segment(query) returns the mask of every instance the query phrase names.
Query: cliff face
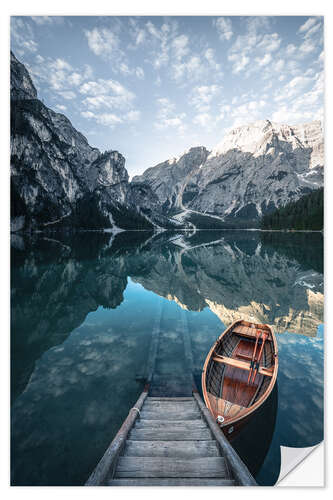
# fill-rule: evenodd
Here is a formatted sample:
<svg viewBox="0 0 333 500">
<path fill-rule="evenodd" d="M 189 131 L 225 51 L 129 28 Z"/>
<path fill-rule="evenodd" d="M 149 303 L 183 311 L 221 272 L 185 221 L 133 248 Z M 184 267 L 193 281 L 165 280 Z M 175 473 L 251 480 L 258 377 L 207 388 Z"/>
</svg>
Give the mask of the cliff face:
<svg viewBox="0 0 333 500">
<path fill-rule="evenodd" d="M 324 146 L 321 124 L 316 122 L 292 127 L 273 123 L 267 120 L 237 128 L 229 132 L 221 143 L 210 152 L 204 147 L 191 148 L 179 158 L 174 158 L 149 169 L 129 183 L 124 158 L 117 150 L 103 153 L 89 145 L 85 137 L 75 129 L 65 116 L 46 107 L 37 97 L 37 92 L 26 68 L 11 53 L 11 231 L 28 230 L 51 230 L 61 227 L 91 229 L 104 228 L 140 229 L 194 227 L 257 226 L 262 215 L 299 198 L 304 194 L 323 185 Z"/>
<path fill-rule="evenodd" d="M 324 146 L 322 129 L 319 121 L 293 127 L 274 123 L 265 120 L 234 129 L 227 134 L 222 142 L 209 153 L 205 148 L 193 148 L 178 159 L 170 160 L 147 170 L 142 176 L 135 177 L 132 181 L 149 186 L 157 195 L 165 211 L 177 212 L 180 220 L 188 219 L 200 223 L 198 216 L 211 217 L 212 221 L 226 222 L 245 221 L 256 224 L 262 215 L 292 200 L 296 200 L 306 193 L 323 185 Z M 157 182 L 161 177 L 164 182 Z"/>
<path fill-rule="evenodd" d="M 11 53 L 11 223 L 13 231 L 32 229 L 47 230 L 63 227 L 92 229 L 99 228 L 144 228 L 148 229 L 160 224 L 165 225 L 173 225 L 159 213 L 157 196 L 147 187 L 137 187 L 129 184 L 124 157 L 116 151 L 107 151 L 103 153 L 89 145 L 85 137 L 73 127 L 70 121 L 62 114 L 54 112 L 37 99 L 37 92 L 25 67 Z M 153 218 L 148 214 L 154 213 Z"/>
</svg>

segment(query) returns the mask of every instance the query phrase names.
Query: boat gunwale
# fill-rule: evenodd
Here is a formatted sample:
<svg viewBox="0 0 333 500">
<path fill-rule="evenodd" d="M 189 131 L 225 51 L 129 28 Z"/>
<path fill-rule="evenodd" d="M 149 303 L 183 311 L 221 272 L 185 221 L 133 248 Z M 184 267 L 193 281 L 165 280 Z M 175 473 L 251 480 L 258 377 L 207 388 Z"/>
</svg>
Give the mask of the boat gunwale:
<svg viewBox="0 0 333 500">
<path fill-rule="evenodd" d="M 269 384 L 263 395 L 252 405 L 243 412 L 233 417 L 221 425 L 221 429 L 222 429 L 242 420 L 251 414 L 260 406 L 264 403 L 271 393 L 276 382 L 278 370 L 278 349 L 277 342 L 272 326 L 265 324 L 261 324 L 260 326 L 264 326 L 271 332 L 271 339 L 269 339 L 273 344 L 274 349 L 273 353 L 274 357 L 274 370 Z M 213 416 L 215 416 L 210 403 L 206 386 L 206 373 L 208 364 L 216 347 L 227 333 L 229 333 L 238 323 L 242 323 L 244 321 L 240 319 L 233 322 L 217 339 L 208 353 L 205 361 L 202 373 L 202 387 L 205 404 Z M 259 324 L 254 323 L 257 327 Z"/>
</svg>

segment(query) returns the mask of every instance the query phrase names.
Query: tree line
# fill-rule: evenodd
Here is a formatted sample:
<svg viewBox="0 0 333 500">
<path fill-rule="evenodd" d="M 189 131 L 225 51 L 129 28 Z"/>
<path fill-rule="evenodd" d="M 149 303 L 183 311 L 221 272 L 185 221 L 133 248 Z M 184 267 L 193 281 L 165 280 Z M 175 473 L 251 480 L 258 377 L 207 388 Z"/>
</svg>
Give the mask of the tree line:
<svg viewBox="0 0 333 500">
<path fill-rule="evenodd" d="M 260 225 L 261 229 L 280 229 L 303 230 L 323 230 L 324 194 L 323 187 L 305 195 L 295 202 L 291 202 L 284 206 L 262 217 Z"/>
</svg>

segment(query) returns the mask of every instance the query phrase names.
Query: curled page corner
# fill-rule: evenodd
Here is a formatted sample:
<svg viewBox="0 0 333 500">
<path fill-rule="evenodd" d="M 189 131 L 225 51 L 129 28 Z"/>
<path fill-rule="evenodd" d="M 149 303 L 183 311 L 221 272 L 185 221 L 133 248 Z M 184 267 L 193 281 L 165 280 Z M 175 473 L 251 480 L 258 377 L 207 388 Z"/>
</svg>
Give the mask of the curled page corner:
<svg viewBox="0 0 333 500">
<path fill-rule="evenodd" d="M 314 446 L 302 448 L 280 446 L 281 456 L 281 464 L 279 477 L 276 483 L 279 486 L 313 486 L 317 487 L 324 486 L 324 441 Z M 313 459 L 311 462 L 311 477 L 307 476 L 307 484 L 304 484 L 304 477 L 308 474 L 308 470 L 298 470 L 298 466 L 316 449 L 319 449 L 317 455 L 313 455 Z M 297 471 L 289 476 L 288 476 L 296 467 Z M 285 479 L 287 475 L 289 478 Z"/>
</svg>

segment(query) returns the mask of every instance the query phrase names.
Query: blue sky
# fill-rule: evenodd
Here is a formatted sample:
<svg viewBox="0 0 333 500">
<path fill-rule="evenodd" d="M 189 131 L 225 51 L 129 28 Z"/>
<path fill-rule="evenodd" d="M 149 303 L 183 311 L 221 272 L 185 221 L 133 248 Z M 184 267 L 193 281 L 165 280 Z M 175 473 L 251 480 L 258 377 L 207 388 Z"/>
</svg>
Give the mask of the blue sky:
<svg viewBox="0 0 333 500">
<path fill-rule="evenodd" d="M 260 119 L 266 119 L 291 125 L 323 118 L 323 18 L 294 16 L 245 17 L 11 17 L 11 47 L 18 59 L 28 67 L 40 97 L 47 106 L 66 115 L 77 129 L 86 136 L 90 144 L 102 150 L 111 149 L 120 151 L 126 157 L 126 166 L 131 176 L 169 158 L 177 156 L 190 147 L 201 145 L 211 148 L 220 142 L 228 129 Z"/>
</svg>

